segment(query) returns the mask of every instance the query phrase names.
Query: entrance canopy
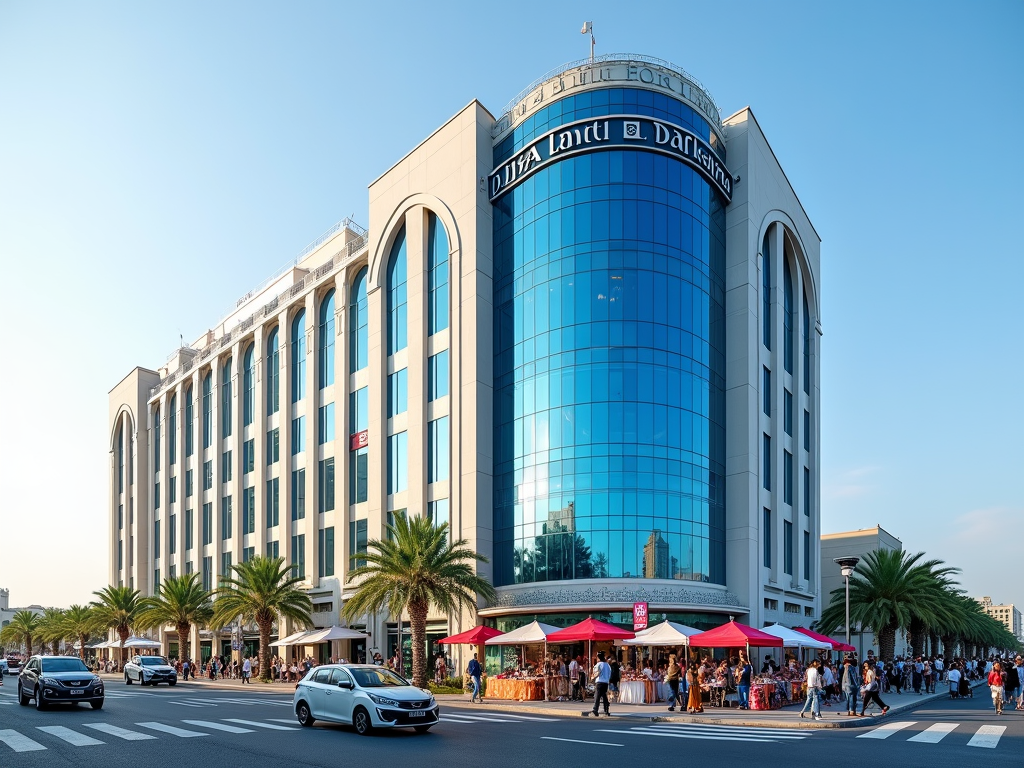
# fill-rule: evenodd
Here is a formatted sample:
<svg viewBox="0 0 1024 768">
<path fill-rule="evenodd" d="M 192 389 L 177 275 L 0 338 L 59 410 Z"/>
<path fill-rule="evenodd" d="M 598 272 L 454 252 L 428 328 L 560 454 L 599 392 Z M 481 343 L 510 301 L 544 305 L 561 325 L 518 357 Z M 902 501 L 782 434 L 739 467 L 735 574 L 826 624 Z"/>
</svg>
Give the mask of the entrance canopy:
<svg viewBox="0 0 1024 768">
<path fill-rule="evenodd" d="M 507 633 L 493 637 L 485 641 L 485 645 L 524 645 L 547 642 L 549 635 L 557 632 L 559 628 L 535 621 L 529 624 Z"/>
<path fill-rule="evenodd" d="M 817 640 L 828 643 L 833 650 L 844 652 L 855 652 L 856 648 L 843 642 L 838 641 L 805 628 L 795 628 L 795 631 Z"/>
<path fill-rule="evenodd" d="M 326 629 L 315 630 L 309 633 L 307 637 L 302 638 L 302 643 L 307 644 L 313 644 L 336 640 L 366 639 L 370 636 L 362 632 L 348 628 L 334 626 Z"/>
<path fill-rule="evenodd" d="M 739 648 L 752 646 L 757 647 L 783 647 L 784 643 L 780 638 L 735 621 L 731 621 L 722 626 L 690 637 L 690 646 L 713 648 Z"/>
<path fill-rule="evenodd" d="M 270 644 L 271 647 L 281 647 L 299 644 L 307 636 L 321 632 L 324 630 L 315 630 L 311 631 L 307 630 L 303 630 L 271 643 Z"/>
<path fill-rule="evenodd" d="M 790 628 L 777 624 L 761 629 L 765 633 L 778 637 L 783 640 L 784 647 L 791 648 L 809 648 L 822 650 L 832 650 L 832 643 L 821 641 Z"/>
<path fill-rule="evenodd" d="M 437 643 L 446 645 L 453 644 L 481 645 L 491 638 L 498 637 L 503 634 L 499 630 L 481 625 L 470 630 L 441 639 Z"/>
<path fill-rule="evenodd" d="M 622 639 L 631 639 L 635 638 L 635 633 L 594 619 L 588 618 L 574 625 L 551 634 L 548 638 L 549 643 L 565 643 L 583 641 L 604 641 Z"/>
<path fill-rule="evenodd" d="M 668 646 L 689 645 L 691 636 L 700 634 L 700 630 L 668 620 L 636 633 L 634 639 L 627 639 L 623 641 L 623 645 L 640 646 Z"/>
</svg>

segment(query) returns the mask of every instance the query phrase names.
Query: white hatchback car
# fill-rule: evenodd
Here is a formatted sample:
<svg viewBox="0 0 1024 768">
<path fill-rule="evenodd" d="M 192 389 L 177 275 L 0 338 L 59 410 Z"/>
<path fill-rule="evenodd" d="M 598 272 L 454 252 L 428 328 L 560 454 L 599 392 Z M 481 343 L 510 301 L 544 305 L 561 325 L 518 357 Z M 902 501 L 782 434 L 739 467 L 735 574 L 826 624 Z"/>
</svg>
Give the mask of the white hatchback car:
<svg viewBox="0 0 1024 768">
<path fill-rule="evenodd" d="M 439 708 L 432 694 L 427 690 L 412 686 L 408 681 L 391 671 L 374 665 L 334 664 L 315 667 L 297 684 L 293 700 L 295 715 L 302 726 L 310 726 L 317 720 L 352 725 L 360 735 L 369 735 L 374 728 L 411 727 L 419 733 L 425 733 L 439 721 Z"/>
</svg>

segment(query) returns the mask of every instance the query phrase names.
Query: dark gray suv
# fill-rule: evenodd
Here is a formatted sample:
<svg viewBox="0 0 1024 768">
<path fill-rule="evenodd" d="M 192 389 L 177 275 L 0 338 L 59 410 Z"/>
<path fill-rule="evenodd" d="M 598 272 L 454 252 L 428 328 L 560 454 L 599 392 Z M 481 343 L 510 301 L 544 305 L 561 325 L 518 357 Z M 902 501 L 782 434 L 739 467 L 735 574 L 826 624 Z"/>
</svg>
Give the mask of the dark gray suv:
<svg viewBox="0 0 1024 768">
<path fill-rule="evenodd" d="M 18 703 L 26 707 L 34 698 L 36 708 L 42 710 L 53 704 L 75 704 L 86 701 L 95 709 L 101 709 L 104 702 L 104 686 L 100 677 L 92 673 L 78 657 L 46 656 L 34 655 L 24 666 L 18 680 Z"/>
</svg>

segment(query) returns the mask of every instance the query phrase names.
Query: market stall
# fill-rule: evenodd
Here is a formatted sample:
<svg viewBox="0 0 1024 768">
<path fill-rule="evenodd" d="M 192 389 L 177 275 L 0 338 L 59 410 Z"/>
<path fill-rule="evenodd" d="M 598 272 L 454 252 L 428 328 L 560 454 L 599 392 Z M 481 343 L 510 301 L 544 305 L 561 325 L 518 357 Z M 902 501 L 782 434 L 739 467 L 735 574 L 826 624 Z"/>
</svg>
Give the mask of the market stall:
<svg viewBox="0 0 1024 768">
<path fill-rule="evenodd" d="M 813 639 L 829 643 L 832 649 L 839 652 L 852 653 L 856 652 L 856 648 L 852 645 L 841 642 L 815 632 L 809 629 L 798 627 L 794 631 L 805 635 Z"/>
<path fill-rule="evenodd" d="M 671 621 L 665 621 L 636 633 L 635 637 L 619 641 L 623 646 L 657 647 L 679 647 L 688 648 L 691 636 L 699 634 L 700 630 Z M 671 689 L 667 683 L 652 681 L 638 674 L 635 679 L 623 678 L 619 685 L 619 703 L 638 703 L 653 704 L 667 701 L 671 696 Z"/>
<path fill-rule="evenodd" d="M 535 621 L 513 631 L 488 638 L 483 643 L 488 646 L 517 646 L 521 649 L 515 665 L 502 665 L 501 673 L 487 677 L 486 698 L 518 700 L 543 700 L 547 698 L 546 681 L 542 667 L 543 659 L 546 655 L 547 638 L 559 629 L 555 627 Z M 538 663 L 531 665 L 526 660 L 527 647 L 531 647 L 539 653 Z"/>
<path fill-rule="evenodd" d="M 689 638 L 690 646 L 695 647 L 737 649 L 745 649 L 749 659 L 751 648 L 782 648 L 784 644 L 781 638 L 735 621 L 730 622 L 712 630 L 694 635 Z M 768 709 L 781 707 L 784 699 L 783 692 L 779 687 L 781 683 L 772 676 L 759 676 L 752 680 L 750 696 L 750 709 Z M 712 705 L 724 703 L 725 693 L 724 687 L 709 683 L 702 688 L 708 695 Z"/>
</svg>

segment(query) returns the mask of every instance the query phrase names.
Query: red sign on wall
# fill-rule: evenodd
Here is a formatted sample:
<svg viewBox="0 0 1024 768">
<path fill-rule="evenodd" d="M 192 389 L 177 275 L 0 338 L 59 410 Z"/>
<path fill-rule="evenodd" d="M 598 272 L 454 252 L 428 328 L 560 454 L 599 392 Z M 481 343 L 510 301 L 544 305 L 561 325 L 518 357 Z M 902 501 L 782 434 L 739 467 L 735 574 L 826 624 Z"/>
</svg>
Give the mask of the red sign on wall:
<svg viewBox="0 0 1024 768">
<path fill-rule="evenodd" d="M 350 436 L 350 451 L 354 451 L 368 446 L 368 430 L 364 430 Z"/>
<path fill-rule="evenodd" d="M 633 607 L 633 632 L 644 630 L 648 627 L 648 603 L 644 602 L 636 602 Z"/>
</svg>

